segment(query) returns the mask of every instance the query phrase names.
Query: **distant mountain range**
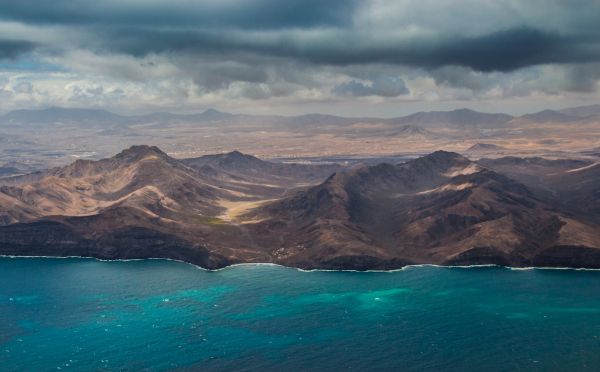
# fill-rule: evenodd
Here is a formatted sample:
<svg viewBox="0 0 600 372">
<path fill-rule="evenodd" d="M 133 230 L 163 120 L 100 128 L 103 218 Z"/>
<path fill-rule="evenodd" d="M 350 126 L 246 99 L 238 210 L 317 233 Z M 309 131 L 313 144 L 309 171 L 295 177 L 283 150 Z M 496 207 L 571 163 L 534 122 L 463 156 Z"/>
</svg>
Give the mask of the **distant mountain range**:
<svg viewBox="0 0 600 372">
<path fill-rule="evenodd" d="M 600 103 L 595 105 L 580 106 L 561 110 L 559 111 L 564 114 L 573 116 L 584 117 L 595 116 L 600 115 Z"/>
<path fill-rule="evenodd" d="M 316 126 L 332 126 L 374 122 L 425 128 L 429 127 L 496 128 L 508 125 L 514 122 L 523 123 L 564 123 L 600 119 L 600 105 L 592 105 L 570 108 L 558 111 L 552 110 L 546 110 L 517 117 L 500 113 L 485 113 L 467 109 L 460 109 L 449 111 L 442 111 L 420 112 L 405 116 L 393 118 L 347 117 L 317 114 L 311 114 L 296 116 L 256 115 L 233 114 L 211 109 L 195 114 L 175 114 L 163 112 L 144 115 L 124 116 L 103 110 L 93 109 L 70 109 L 53 107 L 39 110 L 15 110 L 0 116 L 0 125 L 20 125 L 24 124 L 45 125 L 58 123 L 67 124 L 76 124 L 82 126 L 102 126 L 118 124 L 126 125 L 131 124 L 157 124 L 170 125 L 178 123 L 211 123 L 232 124 L 249 123 L 278 124 L 283 126 L 309 128 Z"/>
<path fill-rule="evenodd" d="M 403 163 L 353 167 L 272 163 L 239 152 L 176 160 L 155 147 L 134 146 L 110 158 L 97 161 L 79 160 L 67 166 L 27 175 L 0 180 L 0 255 L 90 256 L 107 259 L 160 257 L 182 260 L 208 268 L 218 268 L 241 262 L 269 262 L 309 269 L 393 269 L 409 264 L 429 263 L 451 265 L 494 264 L 513 266 L 560 266 L 600 268 L 600 169 L 597 163 L 580 160 L 551 160 L 536 158 L 484 159 L 476 163 L 456 153 L 440 151 Z"/>
</svg>

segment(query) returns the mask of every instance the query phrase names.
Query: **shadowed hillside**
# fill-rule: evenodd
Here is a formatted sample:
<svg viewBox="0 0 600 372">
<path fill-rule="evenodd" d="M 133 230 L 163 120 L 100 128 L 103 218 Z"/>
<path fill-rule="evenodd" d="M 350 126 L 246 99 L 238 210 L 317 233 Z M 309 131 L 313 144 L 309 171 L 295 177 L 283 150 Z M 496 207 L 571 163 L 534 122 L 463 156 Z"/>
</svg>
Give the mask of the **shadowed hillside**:
<svg viewBox="0 0 600 372">
<path fill-rule="evenodd" d="M 383 164 L 350 168 L 334 165 L 304 165 L 269 162 L 237 152 L 180 160 L 174 159 L 155 147 L 134 146 L 110 158 L 97 161 L 79 160 L 69 165 L 30 175 L 4 179 L 0 189 L 0 253 L 13 255 L 88 256 L 107 258 L 165 257 L 188 261 L 211 269 L 239 262 L 272 262 L 304 268 L 367 269 L 390 269 L 413 263 L 462 264 L 497 264 L 515 266 L 545 265 L 556 266 L 600 267 L 600 231 L 598 223 L 597 164 L 583 161 L 507 158 L 474 162 L 456 153 L 441 151 L 400 164 Z M 523 169 L 537 168 L 537 178 L 526 178 Z"/>
</svg>

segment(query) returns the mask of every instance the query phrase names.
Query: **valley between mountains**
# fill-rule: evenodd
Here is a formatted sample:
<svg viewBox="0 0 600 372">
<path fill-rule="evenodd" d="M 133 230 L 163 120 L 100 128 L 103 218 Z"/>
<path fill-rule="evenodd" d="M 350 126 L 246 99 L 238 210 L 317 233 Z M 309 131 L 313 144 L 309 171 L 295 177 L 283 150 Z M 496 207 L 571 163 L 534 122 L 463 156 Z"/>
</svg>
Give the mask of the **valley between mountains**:
<svg viewBox="0 0 600 372">
<path fill-rule="evenodd" d="M 238 263 L 274 263 L 306 269 L 394 269 L 411 264 L 536 266 L 600 268 L 600 163 L 584 160 L 506 157 L 473 161 L 458 153 L 439 151 L 399 164 L 382 163 L 377 165 L 299 164 L 270 162 L 237 152 L 176 160 L 156 147 L 134 146 L 110 158 L 95 161 L 79 160 L 67 166 L 24 175 L 0 179 L 0 254 L 22 256 L 84 256 L 105 259 L 163 258 L 182 260 L 206 268 L 215 269 Z"/>
</svg>

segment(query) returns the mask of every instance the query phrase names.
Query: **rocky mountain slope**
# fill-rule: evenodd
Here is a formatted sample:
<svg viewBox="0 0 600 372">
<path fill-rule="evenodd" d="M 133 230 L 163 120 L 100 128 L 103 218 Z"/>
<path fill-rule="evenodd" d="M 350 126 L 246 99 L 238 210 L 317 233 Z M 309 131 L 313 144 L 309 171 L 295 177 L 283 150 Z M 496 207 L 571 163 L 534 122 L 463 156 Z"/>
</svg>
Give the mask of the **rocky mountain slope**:
<svg viewBox="0 0 600 372">
<path fill-rule="evenodd" d="M 242 177 L 248 180 L 253 180 L 259 184 L 274 183 L 279 187 L 295 187 L 319 182 L 326 178 L 331 174 L 343 168 L 336 164 L 316 165 L 289 163 L 280 163 L 264 161 L 253 156 L 240 153 L 239 150 L 224 154 L 209 155 L 197 158 L 183 159 L 182 162 L 190 167 L 202 172 L 208 172 L 214 174 L 228 174 Z"/>
<path fill-rule="evenodd" d="M 540 197 L 561 205 L 562 210 L 568 210 L 577 215 L 585 215 L 589 219 L 600 221 L 600 163 L 596 161 L 564 159 L 552 160 L 535 157 L 533 158 L 504 157 L 497 159 L 482 159 L 477 162 L 481 165 L 495 170 L 521 182 L 536 192 Z"/>
<path fill-rule="evenodd" d="M 355 269 L 393 269 L 409 264 L 429 263 L 455 265 L 481 264 L 600 267 L 600 225 L 596 208 L 568 208 L 560 191 L 545 193 L 516 173 L 507 176 L 508 160 L 473 162 L 459 154 L 441 151 L 401 164 L 382 164 L 348 169 L 335 165 L 322 166 L 274 163 L 237 152 L 176 161 L 155 147 L 135 146 L 111 158 L 95 161 L 80 160 L 68 166 L 0 182 L 0 253 L 12 255 L 89 256 L 109 259 L 157 257 L 183 260 L 208 268 L 216 268 L 239 262 L 272 262 L 302 268 Z M 585 163 L 561 164 L 570 177 L 565 182 L 573 182 L 582 187 L 580 195 L 595 196 L 596 165 Z M 553 170 L 557 165 L 535 161 Z"/>
<path fill-rule="evenodd" d="M 307 191 L 262 207 L 253 213 L 270 219 L 262 225 L 265 229 L 261 237 L 278 236 L 283 247 L 279 251 L 284 262 L 293 265 L 300 261 L 304 265 L 342 268 L 349 264 L 361 268 L 391 268 L 403 263 L 469 264 L 496 264 L 521 266 L 555 264 L 556 256 L 562 253 L 561 249 L 570 250 L 580 248 L 595 255 L 599 253 L 600 231 L 595 223 L 576 219 L 568 213 L 563 213 L 552 204 L 537 198 L 526 186 L 505 176 L 484 168 L 457 154 L 445 152 L 438 152 L 401 165 L 381 164 L 331 176 L 326 182 Z M 597 266 L 600 261 L 580 262 L 574 259 L 568 265 L 583 266 Z"/>
</svg>

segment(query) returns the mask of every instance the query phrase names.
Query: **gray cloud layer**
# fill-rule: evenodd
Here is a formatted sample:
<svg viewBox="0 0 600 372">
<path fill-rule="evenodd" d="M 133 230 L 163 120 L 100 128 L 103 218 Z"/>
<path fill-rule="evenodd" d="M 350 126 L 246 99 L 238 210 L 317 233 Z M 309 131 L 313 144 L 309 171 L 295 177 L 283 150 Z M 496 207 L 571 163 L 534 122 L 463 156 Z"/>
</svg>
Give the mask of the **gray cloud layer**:
<svg viewBox="0 0 600 372">
<path fill-rule="evenodd" d="M 385 63 L 430 67 L 453 65 L 465 66 L 480 71 L 508 71 L 537 64 L 595 62 L 600 60 L 600 33 L 597 27 L 589 28 L 584 22 L 579 28 L 541 29 L 539 25 L 515 24 L 508 27 L 472 35 L 455 33 L 447 35 L 437 32 L 407 37 L 391 33 L 382 35 L 354 26 L 353 15 L 360 9 L 355 1 L 333 0 L 325 5 L 319 0 L 262 0 L 221 2 L 211 1 L 192 3 L 184 1 L 142 2 L 127 3 L 108 0 L 99 1 L 63 0 L 48 2 L 29 0 L 5 0 L 0 6 L 0 19 L 43 25 L 69 25 L 75 29 L 82 28 L 94 35 L 94 40 L 86 40 L 85 45 L 101 50 L 132 54 L 138 56 L 154 53 L 178 52 L 222 54 L 247 53 L 299 59 L 319 64 L 345 65 L 350 64 Z M 16 40 L 4 49 L 9 51 L 27 51 L 26 40 L 20 46 Z M 570 7 L 564 7 L 565 17 L 569 17 Z M 486 22 L 466 19 L 465 21 Z"/>
<path fill-rule="evenodd" d="M 396 97 L 402 95 L 408 94 L 409 90 L 402 79 L 391 76 L 389 77 L 381 76 L 367 84 L 365 84 L 355 80 L 348 81 L 337 86 L 332 90 L 335 94 L 347 96 L 354 96 L 358 97 L 369 96 Z"/>
<path fill-rule="evenodd" d="M 57 0 L 53 1 L 21 0 L 3 0 L 0 8 L 0 60 L 26 58 L 52 62 L 62 68 L 116 79 L 138 81 L 191 79 L 200 94 L 230 89 L 229 94 L 254 99 L 291 96 L 302 90 L 309 96 L 330 95 L 344 97 L 398 97 L 418 94 L 424 79 L 431 78 L 439 86 L 483 92 L 500 87 L 506 95 L 525 95 L 532 91 L 557 92 L 595 92 L 600 74 L 600 3 L 595 0 L 497 0 L 459 0 L 442 2 L 430 0 L 285 0 L 211 0 L 199 1 L 175 0 L 128 1 L 118 0 Z M 556 66 L 552 77 L 547 66 Z"/>
<path fill-rule="evenodd" d="M 35 45 L 33 43 L 26 41 L 4 40 L 0 39 L 0 59 L 13 59 L 24 53 L 30 52 L 34 49 Z"/>
<path fill-rule="evenodd" d="M 101 0 L 97 1 L 81 0 L 57 0 L 42 2 L 35 0 L 4 0 L 0 6 L 2 18 L 37 24 L 104 25 L 123 25 L 139 27 L 196 27 L 254 29 L 275 29 L 295 27 L 312 27 L 326 25 L 345 25 L 349 23 L 359 0 L 329 0 L 325 3 L 320 0 L 293 0 L 279 1 L 275 0 L 197 1 L 174 0 L 170 1 L 129 1 Z"/>
</svg>

